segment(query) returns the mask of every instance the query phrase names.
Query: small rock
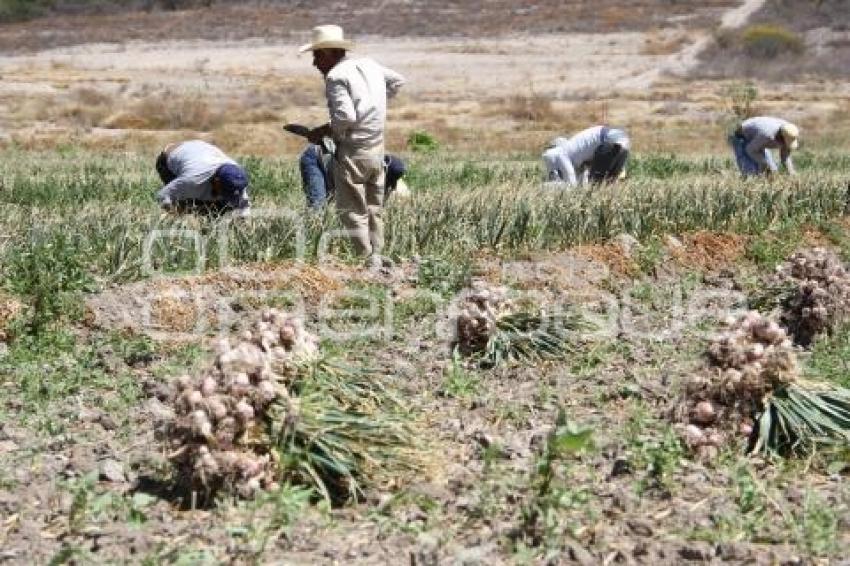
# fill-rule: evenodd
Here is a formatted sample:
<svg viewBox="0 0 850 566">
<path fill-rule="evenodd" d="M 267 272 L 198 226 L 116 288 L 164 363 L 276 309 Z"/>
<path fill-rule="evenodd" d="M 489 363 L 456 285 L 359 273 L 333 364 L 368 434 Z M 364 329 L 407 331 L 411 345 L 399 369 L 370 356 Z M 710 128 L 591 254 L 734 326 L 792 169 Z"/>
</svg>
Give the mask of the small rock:
<svg viewBox="0 0 850 566">
<path fill-rule="evenodd" d="M 638 541 L 635 545 L 633 549 L 632 554 L 635 558 L 639 558 L 648 555 L 649 551 L 647 544 L 642 541 Z"/>
<path fill-rule="evenodd" d="M 411 552 L 410 563 L 419 566 L 437 566 L 439 563 L 439 539 L 428 533 L 421 533 L 417 539 L 417 551 Z"/>
<path fill-rule="evenodd" d="M 613 239 L 614 243 L 620 248 L 624 255 L 630 258 L 633 252 L 640 244 L 637 239 L 629 234 L 624 233 L 617 236 Z"/>
<path fill-rule="evenodd" d="M 490 545 L 481 545 L 462 549 L 456 554 L 454 563 L 459 565 L 468 566 L 488 564 L 492 563 L 492 558 L 487 556 L 493 551 L 493 547 Z"/>
<path fill-rule="evenodd" d="M 681 240 L 671 235 L 667 235 L 664 240 L 666 246 L 671 249 L 680 249 L 684 247 L 684 245 Z"/>
<path fill-rule="evenodd" d="M 108 481 L 114 483 L 123 483 L 126 479 L 123 464 L 115 460 L 110 460 L 103 461 L 100 466 L 99 479 Z"/>
<path fill-rule="evenodd" d="M 110 431 L 118 429 L 118 424 L 112 416 L 105 413 L 101 413 L 97 420 L 98 424 L 105 430 Z"/>
<path fill-rule="evenodd" d="M 93 410 L 83 407 L 79 411 L 77 417 L 79 421 L 89 423 L 97 422 L 97 421 L 100 416 L 100 412 L 96 410 Z"/>
<path fill-rule="evenodd" d="M 147 404 L 147 408 L 153 418 L 155 423 L 161 423 L 169 421 L 174 418 L 174 412 L 159 400 L 154 398 L 149 400 Z"/>
<path fill-rule="evenodd" d="M 0 454 L 4 454 L 13 452 L 18 449 L 18 445 L 14 442 L 10 440 L 4 440 L 0 442 Z"/>
<path fill-rule="evenodd" d="M 611 477 L 619 477 L 625 475 L 631 474 L 632 470 L 630 462 L 624 458 L 617 458 L 614 462 L 611 473 Z"/>
<path fill-rule="evenodd" d="M 750 553 L 745 545 L 738 543 L 722 543 L 717 546 L 715 554 L 721 559 L 725 561 L 744 561 L 750 559 Z"/>
<path fill-rule="evenodd" d="M 445 487 L 433 482 L 429 482 L 412 485 L 408 490 L 409 493 L 426 497 L 434 501 L 440 501 L 445 502 L 453 499 L 452 493 Z"/>
<path fill-rule="evenodd" d="M 645 537 L 651 537 L 653 534 L 653 530 L 649 524 L 643 521 L 635 519 L 630 519 L 626 521 L 628 527 L 635 535 Z"/>
<path fill-rule="evenodd" d="M 686 560 L 703 561 L 708 561 L 712 559 L 712 552 L 703 546 L 691 545 L 680 548 L 679 553 L 680 557 Z"/>
</svg>

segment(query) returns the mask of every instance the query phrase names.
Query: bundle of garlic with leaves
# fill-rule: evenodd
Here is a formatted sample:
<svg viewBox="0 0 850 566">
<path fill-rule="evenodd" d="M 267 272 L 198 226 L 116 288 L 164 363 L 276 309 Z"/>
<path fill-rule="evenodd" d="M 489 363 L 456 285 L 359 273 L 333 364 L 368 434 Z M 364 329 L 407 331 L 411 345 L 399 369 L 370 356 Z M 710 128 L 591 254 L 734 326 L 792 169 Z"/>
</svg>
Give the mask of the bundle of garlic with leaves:
<svg viewBox="0 0 850 566">
<path fill-rule="evenodd" d="M 317 339 L 305 331 L 301 320 L 271 309 L 249 330 L 243 333 L 238 343 L 232 346 L 227 338 L 218 343 L 215 364 L 197 377 L 185 375 L 177 379 L 177 390 L 173 402 L 176 417 L 168 431 L 172 450 L 170 457 L 178 472 L 178 479 L 192 489 L 212 493 L 224 489 L 249 498 L 261 489 L 275 487 L 276 477 L 272 454 L 264 440 L 263 420 L 272 403 L 286 406 L 289 413 L 296 416 L 297 410 L 286 386 L 287 378 L 296 373 L 299 364 L 314 360 L 318 353 Z"/>
<path fill-rule="evenodd" d="M 850 316 L 850 275 L 836 254 L 823 248 L 814 248 L 796 253 L 778 270 L 778 277 L 793 285 L 790 294 L 783 300 L 781 321 L 788 329 L 796 343 L 808 347 L 818 335 L 831 332 L 839 325 L 847 321 Z"/>
<path fill-rule="evenodd" d="M 476 281 L 464 297 L 461 311 L 456 317 L 454 326 L 455 330 L 454 346 L 458 348 L 461 354 L 468 355 L 483 351 L 486 347 L 488 342 L 496 330 L 498 318 L 510 312 L 512 305 L 507 298 L 507 290 L 503 287 L 488 287 L 484 284 Z"/>
<path fill-rule="evenodd" d="M 465 295 L 462 307 L 453 324 L 455 335 L 451 347 L 462 355 L 475 359 L 481 367 L 494 367 L 503 363 L 517 362 L 532 363 L 543 360 L 561 359 L 571 350 L 570 333 L 585 327 L 580 316 L 570 312 L 559 312 L 548 313 L 538 307 L 530 310 L 521 308 L 509 298 L 507 289 L 503 287 L 489 287 L 481 282 L 474 282 L 471 290 Z"/>
<path fill-rule="evenodd" d="M 685 442 L 701 456 L 708 458 L 714 457 L 729 437 L 746 436 L 753 452 L 783 452 L 808 451 L 818 444 L 850 443 L 850 391 L 830 385 L 814 383 L 801 378 L 797 353 L 786 331 L 774 321 L 753 310 L 737 318 L 732 317 L 726 321 L 728 329 L 713 340 L 708 347 L 709 370 L 694 378 L 685 388 L 684 402 L 679 409 L 679 420 L 687 423 L 684 427 Z"/>
<path fill-rule="evenodd" d="M 404 428 L 385 419 L 373 419 L 364 407 L 365 403 L 380 404 L 383 400 L 382 393 L 367 375 L 318 359 L 319 350 L 317 338 L 306 331 L 301 320 L 277 310 L 267 310 L 250 330 L 243 333 L 234 346 L 226 339 L 218 342 L 215 363 L 196 377 L 184 376 L 178 379 L 173 402 L 175 417 L 166 432 L 178 485 L 209 498 L 222 491 L 250 499 L 260 490 L 272 490 L 283 480 L 310 485 L 328 499 L 357 495 L 359 488 L 357 481 L 367 458 L 381 463 L 381 457 L 392 458 L 392 448 L 407 442 Z"/>
</svg>

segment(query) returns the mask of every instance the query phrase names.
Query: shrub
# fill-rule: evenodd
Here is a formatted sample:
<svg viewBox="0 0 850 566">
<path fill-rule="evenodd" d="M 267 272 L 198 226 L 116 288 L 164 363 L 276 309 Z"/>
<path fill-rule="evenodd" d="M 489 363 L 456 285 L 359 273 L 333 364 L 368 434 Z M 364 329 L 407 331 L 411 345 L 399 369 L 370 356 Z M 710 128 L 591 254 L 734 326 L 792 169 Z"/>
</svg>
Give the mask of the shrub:
<svg viewBox="0 0 850 566">
<path fill-rule="evenodd" d="M 750 82 L 744 83 L 736 83 L 728 86 L 723 90 L 723 94 L 727 101 L 729 112 L 739 121 L 758 115 L 758 111 L 755 103 L 758 97 L 758 89 L 754 84 Z"/>
<path fill-rule="evenodd" d="M 41 15 L 45 7 L 45 2 L 40 0 L 0 0 L 0 22 L 8 22 L 23 21 Z"/>
<path fill-rule="evenodd" d="M 562 117 L 553 106 L 552 100 L 544 96 L 535 94 L 530 96 L 524 95 L 514 95 L 507 99 L 504 104 L 504 114 L 516 121 L 525 122 L 541 122 L 556 123 L 561 121 Z"/>
<path fill-rule="evenodd" d="M 421 152 L 428 152 L 437 150 L 439 147 L 439 142 L 430 134 L 426 131 L 422 130 L 415 130 L 408 135 L 407 144 L 412 151 Z"/>
<path fill-rule="evenodd" d="M 799 54 L 803 52 L 805 47 L 802 38 L 794 32 L 781 26 L 773 25 L 754 25 L 746 28 L 741 34 L 741 38 L 744 51 L 752 57 L 769 59 L 784 54 Z"/>
</svg>

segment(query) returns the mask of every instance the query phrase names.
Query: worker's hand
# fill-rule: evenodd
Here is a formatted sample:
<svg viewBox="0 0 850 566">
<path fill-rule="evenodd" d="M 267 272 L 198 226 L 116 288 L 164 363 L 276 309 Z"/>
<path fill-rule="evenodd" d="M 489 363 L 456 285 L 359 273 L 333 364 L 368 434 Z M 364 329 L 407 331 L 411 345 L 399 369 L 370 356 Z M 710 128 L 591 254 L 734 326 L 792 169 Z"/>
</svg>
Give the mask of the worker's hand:
<svg viewBox="0 0 850 566">
<path fill-rule="evenodd" d="M 323 138 L 331 136 L 331 129 L 329 124 L 325 124 L 310 131 L 307 137 L 310 142 L 316 144 L 320 144 Z"/>
</svg>

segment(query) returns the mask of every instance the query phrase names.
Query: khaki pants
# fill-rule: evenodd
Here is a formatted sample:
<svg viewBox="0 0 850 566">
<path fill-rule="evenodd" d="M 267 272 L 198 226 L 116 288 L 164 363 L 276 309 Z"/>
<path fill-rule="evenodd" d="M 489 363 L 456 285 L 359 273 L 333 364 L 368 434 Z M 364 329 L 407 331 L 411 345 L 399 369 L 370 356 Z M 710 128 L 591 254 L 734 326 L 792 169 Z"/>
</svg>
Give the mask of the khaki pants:
<svg viewBox="0 0 850 566">
<path fill-rule="evenodd" d="M 343 146 L 338 146 L 330 168 L 336 191 L 336 204 L 342 225 L 347 231 L 356 253 L 365 256 L 381 254 L 383 246 L 384 229 L 382 216 L 384 188 L 383 150 L 366 152 L 349 150 Z"/>
</svg>

